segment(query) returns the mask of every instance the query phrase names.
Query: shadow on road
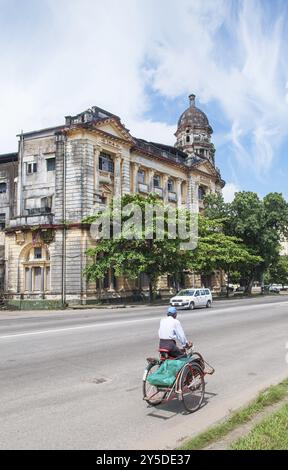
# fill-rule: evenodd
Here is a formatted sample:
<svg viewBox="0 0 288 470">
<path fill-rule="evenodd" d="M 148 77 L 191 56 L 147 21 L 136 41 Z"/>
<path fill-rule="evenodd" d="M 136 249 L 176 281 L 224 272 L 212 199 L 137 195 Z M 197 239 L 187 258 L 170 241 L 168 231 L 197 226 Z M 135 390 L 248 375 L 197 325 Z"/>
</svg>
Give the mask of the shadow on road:
<svg viewBox="0 0 288 470">
<path fill-rule="evenodd" d="M 167 401 L 155 406 L 147 405 L 147 408 L 152 410 L 147 415 L 147 416 L 164 420 L 168 420 L 180 414 L 185 415 L 192 414 L 187 412 L 184 407 L 181 401 L 176 397 L 174 397 L 168 401 Z M 212 399 L 218 395 L 218 394 L 210 392 L 205 392 L 205 396 L 201 405 L 200 410 L 209 404 Z"/>
</svg>

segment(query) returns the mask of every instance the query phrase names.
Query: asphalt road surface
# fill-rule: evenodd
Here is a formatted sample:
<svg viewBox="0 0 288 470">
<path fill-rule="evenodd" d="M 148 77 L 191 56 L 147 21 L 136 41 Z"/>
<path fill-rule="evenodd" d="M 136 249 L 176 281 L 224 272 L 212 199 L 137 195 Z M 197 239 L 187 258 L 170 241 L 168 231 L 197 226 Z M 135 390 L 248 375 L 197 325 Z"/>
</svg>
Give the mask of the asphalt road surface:
<svg viewBox="0 0 288 470">
<path fill-rule="evenodd" d="M 288 365 L 286 361 L 288 342 L 288 296 L 279 296 L 242 300 L 220 301 L 214 302 L 214 308 L 180 312 L 179 316 L 187 336 L 216 370 L 214 376 L 207 376 L 205 405 L 195 414 L 187 414 L 177 399 L 155 408 L 149 407 L 142 399 L 142 379 L 146 357 L 157 355 L 159 319 L 166 311 L 165 307 L 142 307 L 108 310 L 95 310 L 39 312 L 0 312 L 0 449 L 172 449 L 178 446 L 182 440 L 203 430 L 255 396 L 259 390 L 288 376 Z"/>
</svg>

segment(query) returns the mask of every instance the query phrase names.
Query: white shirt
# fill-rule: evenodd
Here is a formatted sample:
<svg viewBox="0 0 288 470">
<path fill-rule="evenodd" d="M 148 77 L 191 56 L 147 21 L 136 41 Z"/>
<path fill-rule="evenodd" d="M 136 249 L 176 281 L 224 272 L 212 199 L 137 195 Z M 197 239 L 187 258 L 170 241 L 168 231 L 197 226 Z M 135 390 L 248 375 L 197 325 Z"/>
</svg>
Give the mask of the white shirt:
<svg viewBox="0 0 288 470">
<path fill-rule="evenodd" d="M 187 342 L 188 342 L 186 338 L 182 327 L 179 320 L 173 318 L 173 316 L 168 316 L 165 318 L 161 319 L 160 323 L 159 334 L 159 338 L 162 339 L 171 339 L 176 341 L 177 338 L 179 342 L 180 342 L 183 347 L 185 346 Z"/>
</svg>

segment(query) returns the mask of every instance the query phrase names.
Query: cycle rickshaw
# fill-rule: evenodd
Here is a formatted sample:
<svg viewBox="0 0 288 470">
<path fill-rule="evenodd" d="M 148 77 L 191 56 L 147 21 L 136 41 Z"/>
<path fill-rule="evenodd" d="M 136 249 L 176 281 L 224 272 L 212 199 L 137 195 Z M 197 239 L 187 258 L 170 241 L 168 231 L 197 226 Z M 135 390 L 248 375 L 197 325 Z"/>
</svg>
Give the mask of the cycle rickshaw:
<svg viewBox="0 0 288 470">
<path fill-rule="evenodd" d="M 212 375 L 215 371 L 213 367 L 208 364 L 200 353 L 194 352 L 193 347 L 186 350 L 186 354 L 177 358 L 169 357 L 169 351 L 164 349 L 159 349 L 160 356 L 159 359 L 153 358 L 147 358 L 148 363 L 144 372 L 143 379 L 143 399 L 151 406 L 156 406 L 173 398 L 177 397 L 182 403 L 185 409 L 190 413 L 197 411 L 201 406 L 205 393 L 205 382 L 204 378 L 206 374 Z M 166 384 L 160 382 L 155 384 L 152 380 L 153 374 L 155 378 L 155 372 L 160 371 L 166 361 L 170 361 L 165 365 L 171 365 L 171 361 L 178 361 L 179 368 L 176 373 L 175 377 L 170 378 L 170 383 Z M 152 382 L 149 382 L 149 377 Z"/>
</svg>

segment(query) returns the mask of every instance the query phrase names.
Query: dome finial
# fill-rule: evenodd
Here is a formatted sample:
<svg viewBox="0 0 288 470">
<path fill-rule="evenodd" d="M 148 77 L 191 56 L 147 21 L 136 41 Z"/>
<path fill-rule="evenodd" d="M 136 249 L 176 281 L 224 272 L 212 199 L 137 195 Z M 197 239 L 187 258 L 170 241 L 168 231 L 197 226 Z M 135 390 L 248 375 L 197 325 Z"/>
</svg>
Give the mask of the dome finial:
<svg viewBox="0 0 288 470">
<path fill-rule="evenodd" d="M 195 107 L 195 94 L 191 94 L 189 95 L 190 107 Z"/>
</svg>

